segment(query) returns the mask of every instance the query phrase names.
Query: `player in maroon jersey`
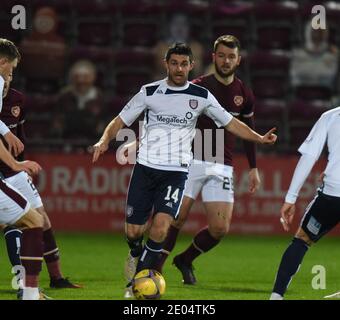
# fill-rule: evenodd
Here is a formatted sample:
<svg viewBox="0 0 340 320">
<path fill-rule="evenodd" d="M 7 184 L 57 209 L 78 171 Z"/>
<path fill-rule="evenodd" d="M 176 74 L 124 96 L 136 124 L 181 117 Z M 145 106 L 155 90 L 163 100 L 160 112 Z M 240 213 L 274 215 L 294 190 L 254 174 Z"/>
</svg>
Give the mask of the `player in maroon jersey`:
<svg viewBox="0 0 340 320">
<path fill-rule="evenodd" d="M 208 226 L 199 231 L 195 236 L 191 245 L 183 252 L 174 258 L 173 263 L 182 273 L 184 284 L 195 284 L 196 280 L 193 270 L 192 263 L 195 258 L 216 246 L 228 231 L 232 216 L 234 198 L 232 156 L 236 137 L 225 131 L 217 129 L 213 121 L 204 116 L 198 119 L 198 127 L 202 135 L 202 142 L 197 144 L 198 137 L 196 133 L 194 145 L 194 161 L 191 165 L 178 220 L 174 222 L 169 231 L 159 263 L 158 270 L 162 271 L 163 264 L 175 245 L 178 234 L 187 219 L 190 210 L 200 191 L 203 203 L 207 214 Z M 254 128 L 254 95 L 235 74 L 241 60 L 240 51 L 240 43 L 236 37 L 229 35 L 225 35 L 218 38 L 214 44 L 214 51 L 212 56 L 215 68 L 215 73 L 195 79 L 193 83 L 203 86 L 209 90 L 223 107 L 234 116 L 246 123 L 249 127 Z M 255 144 L 251 142 L 244 142 L 246 153 L 250 167 L 249 178 L 249 190 L 252 194 L 259 188 L 260 180 L 256 164 L 256 151 Z M 204 143 L 205 132 L 210 129 L 213 137 Z"/>
<path fill-rule="evenodd" d="M 52 229 L 51 223 L 43 205 L 41 198 L 30 177 L 25 171 L 19 172 L 14 171 L 7 165 L 0 160 L 0 175 L 7 183 L 19 190 L 27 199 L 33 209 L 40 213 L 43 218 L 43 230 L 44 258 L 50 277 L 50 287 L 55 288 L 78 288 L 81 286 L 71 283 L 68 279 L 63 277 L 61 270 L 59 252 Z M 3 94 L 3 106 L 0 114 L 0 118 L 8 127 L 14 135 L 18 137 L 21 141 L 25 142 L 24 125 L 25 119 L 24 96 L 22 93 L 9 87 L 12 79 L 11 74 L 5 83 Z M 21 264 L 20 257 L 20 248 L 22 231 L 12 226 L 5 226 L 4 231 L 8 254 L 11 262 L 13 266 Z M 24 156 L 22 152 L 16 159 L 23 160 Z M 0 136 L 6 146 L 6 141 Z"/>
</svg>

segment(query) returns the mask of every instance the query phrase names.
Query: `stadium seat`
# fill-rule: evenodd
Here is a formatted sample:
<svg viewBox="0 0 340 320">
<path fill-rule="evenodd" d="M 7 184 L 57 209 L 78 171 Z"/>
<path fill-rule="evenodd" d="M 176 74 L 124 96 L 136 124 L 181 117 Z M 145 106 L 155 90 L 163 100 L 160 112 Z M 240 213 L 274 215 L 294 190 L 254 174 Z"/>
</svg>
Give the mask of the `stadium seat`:
<svg viewBox="0 0 340 320">
<path fill-rule="evenodd" d="M 321 115 L 324 112 L 328 110 L 329 105 L 321 101 L 294 100 L 288 107 L 289 115 L 288 113 L 289 136 L 289 143 L 292 149 L 292 150 L 296 150 L 299 146 L 306 138 L 314 124 Z"/>
<path fill-rule="evenodd" d="M 69 61 L 72 63 L 78 60 L 83 59 L 91 60 L 92 62 L 102 64 L 100 63 L 107 64 L 108 64 L 113 61 L 114 57 L 114 52 L 112 48 L 113 47 L 105 47 L 89 46 L 85 46 L 79 45 L 81 46 L 76 46 L 72 48 L 71 47 Z"/>
<path fill-rule="evenodd" d="M 254 9 L 254 13 L 256 24 L 256 47 L 262 49 L 278 49 L 289 50 L 293 44 L 297 42 L 298 31 L 298 4 L 294 1 L 284 1 L 280 2 L 267 1 L 255 3 Z"/>
<path fill-rule="evenodd" d="M 329 104 L 326 102 L 318 100 L 311 101 L 307 101 L 304 99 L 296 99 L 289 104 L 289 122 L 294 124 L 294 122 L 308 121 L 315 122 L 320 116 L 324 112 L 329 109 Z"/>
<path fill-rule="evenodd" d="M 56 95 L 46 95 L 39 93 L 35 94 L 30 94 L 26 96 L 25 103 L 25 107 L 27 111 L 27 114 L 33 113 L 36 114 L 48 114 L 53 112 L 53 107 L 54 109 L 56 99 Z"/>
<path fill-rule="evenodd" d="M 134 66 L 140 68 L 153 68 L 155 59 L 154 54 L 149 50 L 140 47 L 134 48 L 128 48 L 124 47 L 126 48 L 117 49 L 114 55 L 114 62 L 116 68 L 125 67 L 129 67 Z"/>
<path fill-rule="evenodd" d="M 103 46 L 108 46 L 112 44 L 112 39 L 113 35 L 111 22 L 105 21 L 101 22 L 100 21 L 94 22 L 80 22 L 77 27 L 78 32 L 77 39 L 78 44 L 88 45 Z"/>
<path fill-rule="evenodd" d="M 42 78 L 38 79 L 27 77 L 25 79 L 25 91 L 31 93 L 52 94 L 53 94 L 58 91 L 61 85 L 61 81 L 64 79 L 46 79 Z"/>
<path fill-rule="evenodd" d="M 248 60 L 250 71 L 254 74 L 267 74 L 274 75 L 272 74 L 284 75 L 288 76 L 290 59 L 288 55 L 281 51 L 271 52 L 262 50 L 260 51 L 256 51 L 250 54 L 249 55 Z"/>
<path fill-rule="evenodd" d="M 231 34 L 235 36 L 240 40 L 242 48 L 249 49 L 248 47 L 250 42 L 253 37 L 252 31 L 251 16 L 253 5 L 251 2 L 221 2 L 221 1 L 214 4 L 212 8 L 211 24 L 212 34 L 213 40 L 220 36 L 224 34 Z"/>
<path fill-rule="evenodd" d="M 330 88 L 322 86 L 299 86 L 294 89 L 294 94 L 296 99 L 307 100 L 323 100 L 327 101 L 331 99 L 332 95 L 332 91 Z"/>
<path fill-rule="evenodd" d="M 22 38 L 23 34 L 23 30 L 15 30 L 12 28 L 10 19 L 6 18 L 5 19 L 1 18 L 0 23 L 1 37 L 8 39 L 14 42 L 15 43 L 19 43 Z"/>
<path fill-rule="evenodd" d="M 42 0 L 31 0 L 29 2 L 32 7 L 34 11 L 39 8 L 42 7 L 46 6 L 50 6 L 52 7 L 57 11 L 58 15 L 69 15 L 74 5 L 74 1 L 70 0 L 48 0 L 50 1 Z M 15 2 L 20 3 L 20 0 Z"/>
<path fill-rule="evenodd" d="M 141 86 L 147 83 L 151 82 L 151 76 L 150 71 L 147 71 L 121 70 L 117 72 L 116 73 L 116 78 L 115 76 L 116 84 L 116 93 L 121 96 L 130 96 L 136 94 L 139 90 Z"/>
<path fill-rule="evenodd" d="M 285 77 L 278 76 L 262 75 L 251 75 L 252 88 L 254 92 L 255 96 L 261 99 L 268 99 L 272 98 L 277 99 L 284 99 L 288 91 L 288 85 Z"/>
<path fill-rule="evenodd" d="M 256 97 L 264 99 L 272 98 L 279 99 L 284 99 L 288 91 L 288 82 L 289 60 L 288 56 L 281 52 L 273 53 L 275 52 L 261 51 L 257 51 L 249 55 L 248 60 L 250 78 L 254 92 Z"/>
<path fill-rule="evenodd" d="M 83 1 L 78 1 L 73 3 L 73 10 L 77 13 L 78 17 L 90 17 L 96 14 L 103 15 L 101 14 L 111 15 L 117 12 L 118 8 L 117 4 L 113 1 L 93 0 L 81 0 Z"/>
<path fill-rule="evenodd" d="M 257 120 L 266 120 L 270 119 L 270 121 L 273 119 L 283 119 L 284 115 L 287 110 L 287 106 L 285 101 L 283 100 L 273 100 L 267 99 L 269 100 L 264 100 L 256 99 L 255 109 L 256 117 Z"/>
<path fill-rule="evenodd" d="M 124 46 L 137 46 L 150 47 L 154 46 L 157 42 L 159 38 L 159 34 L 158 33 L 160 28 L 159 27 L 158 22 L 140 21 L 142 22 L 130 22 L 124 23 L 123 28 L 123 37 L 122 42 Z"/>
<path fill-rule="evenodd" d="M 117 116 L 128 101 L 128 98 L 123 96 L 115 96 L 109 101 L 108 106 L 108 113 L 114 117 L 115 116 Z"/>
</svg>

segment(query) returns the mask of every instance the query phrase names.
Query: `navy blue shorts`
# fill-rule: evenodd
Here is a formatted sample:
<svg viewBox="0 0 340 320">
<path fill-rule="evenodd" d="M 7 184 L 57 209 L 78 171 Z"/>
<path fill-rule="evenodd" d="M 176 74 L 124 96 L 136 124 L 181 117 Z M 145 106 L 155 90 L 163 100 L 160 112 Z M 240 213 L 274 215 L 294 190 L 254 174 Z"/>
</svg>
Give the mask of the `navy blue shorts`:
<svg viewBox="0 0 340 320">
<path fill-rule="evenodd" d="M 126 210 L 126 222 L 130 224 L 143 225 L 147 222 L 153 211 L 155 215 L 160 212 L 169 214 L 176 219 L 178 215 L 187 176 L 187 172 L 175 171 L 168 171 L 155 169 L 136 163 L 134 167 L 129 186 Z"/>
<path fill-rule="evenodd" d="M 307 208 L 301 222 L 301 227 L 313 242 L 317 242 L 322 236 L 326 234 L 334 228 L 340 221 L 340 198 L 332 196 L 327 195 L 319 191 L 316 197 L 312 201 Z"/>
</svg>

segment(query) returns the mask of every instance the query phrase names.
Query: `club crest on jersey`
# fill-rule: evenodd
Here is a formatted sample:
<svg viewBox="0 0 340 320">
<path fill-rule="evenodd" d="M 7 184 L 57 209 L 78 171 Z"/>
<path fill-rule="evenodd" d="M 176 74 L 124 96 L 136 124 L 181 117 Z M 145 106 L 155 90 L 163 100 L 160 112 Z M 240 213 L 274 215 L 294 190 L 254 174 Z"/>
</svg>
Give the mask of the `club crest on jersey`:
<svg viewBox="0 0 340 320">
<path fill-rule="evenodd" d="M 11 112 L 14 117 L 18 117 L 20 114 L 20 110 L 21 112 L 20 106 L 14 106 L 11 108 Z"/>
<path fill-rule="evenodd" d="M 241 106 L 244 100 L 242 96 L 234 96 L 234 102 L 236 106 Z"/>
<path fill-rule="evenodd" d="M 189 104 L 190 108 L 195 109 L 198 107 L 198 100 L 194 99 L 190 99 L 189 102 Z"/>
</svg>

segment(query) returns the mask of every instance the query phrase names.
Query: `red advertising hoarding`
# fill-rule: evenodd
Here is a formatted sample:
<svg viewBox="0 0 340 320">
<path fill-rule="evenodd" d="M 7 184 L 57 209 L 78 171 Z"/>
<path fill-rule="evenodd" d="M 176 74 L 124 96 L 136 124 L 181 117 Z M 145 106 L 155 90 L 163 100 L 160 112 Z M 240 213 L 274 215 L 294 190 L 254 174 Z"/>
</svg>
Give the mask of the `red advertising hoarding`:
<svg viewBox="0 0 340 320">
<path fill-rule="evenodd" d="M 124 166 L 117 164 L 113 154 L 104 156 L 93 166 L 90 155 L 66 154 L 32 154 L 31 158 L 38 161 L 42 166 L 44 170 L 35 183 L 39 189 L 48 213 L 56 230 L 83 231 L 123 231 L 126 195 L 132 166 L 128 165 Z M 235 167 L 235 207 L 231 229 L 231 233 L 266 234 L 276 234 L 283 233 L 279 220 L 279 211 L 289 184 L 296 164 L 298 160 L 298 156 L 259 156 L 258 162 L 262 183 L 260 190 L 254 195 L 248 194 L 248 167 L 247 160 L 242 156 L 236 156 L 234 161 Z M 324 159 L 318 162 L 302 188 L 298 202 L 294 231 L 306 206 L 315 195 L 320 174 L 325 166 L 326 160 Z M 190 214 L 190 218 L 185 227 L 185 231 L 194 232 L 206 225 L 204 210 L 201 201 L 197 201 Z"/>
</svg>

